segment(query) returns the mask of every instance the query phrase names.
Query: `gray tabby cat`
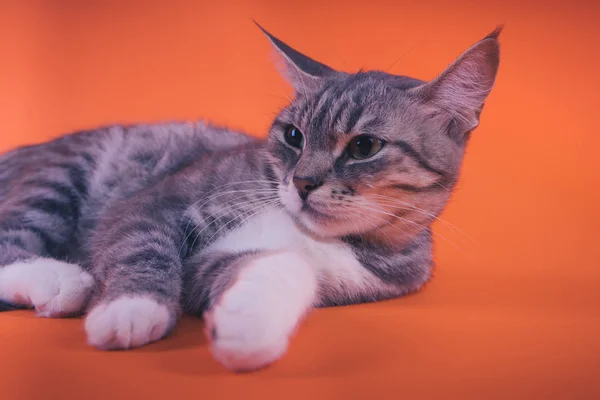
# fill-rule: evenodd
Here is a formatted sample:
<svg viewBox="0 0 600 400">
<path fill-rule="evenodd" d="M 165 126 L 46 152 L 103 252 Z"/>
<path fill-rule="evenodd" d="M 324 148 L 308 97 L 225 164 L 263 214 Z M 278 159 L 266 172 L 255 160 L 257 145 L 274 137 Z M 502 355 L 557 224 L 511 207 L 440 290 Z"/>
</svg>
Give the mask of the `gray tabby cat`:
<svg viewBox="0 0 600 400">
<path fill-rule="evenodd" d="M 127 349 L 147 344 L 168 336 L 183 312 L 203 316 L 215 358 L 234 371 L 259 369 L 282 357 L 295 328 L 310 308 L 378 301 L 418 290 L 430 277 L 433 263 L 430 225 L 444 207 L 455 184 L 470 133 L 477 127 L 482 107 L 494 83 L 499 63 L 498 29 L 466 51 L 440 75 L 429 83 L 377 71 L 341 73 L 300 53 L 264 31 L 285 62 L 288 77 L 295 90 L 295 99 L 277 115 L 265 140 L 198 123 L 118 126 L 71 134 L 43 144 L 22 147 L 0 156 L 0 297 L 4 308 L 32 307 L 44 317 L 62 317 L 86 313 L 85 328 L 89 344 L 100 349 Z"/>
</svg>

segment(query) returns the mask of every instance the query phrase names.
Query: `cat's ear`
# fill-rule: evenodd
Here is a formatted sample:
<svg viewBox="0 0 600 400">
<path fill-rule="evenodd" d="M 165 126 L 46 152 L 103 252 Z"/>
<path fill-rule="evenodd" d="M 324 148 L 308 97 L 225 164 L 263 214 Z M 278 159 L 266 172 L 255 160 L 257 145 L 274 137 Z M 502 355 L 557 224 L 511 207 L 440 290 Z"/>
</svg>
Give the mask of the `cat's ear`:
<svg viewBox="0 0 600 400">
<path fill-rule="evenodd" d="M 283 60 L 285 68 L 283 72 L 284 76 L 292 85 L 297 93 L 303 93 L 313 91 L 320 87 L 323 78 L 336 73 L 336 71 L 328 66 L 316 61 L 292 48 L 271 34 L 255 21 L 254 22 L 267 37 Z"/>
<path fill-rule="evenodd" d="M 443 109 L 451 114 L 454 122 L 455 134 L 459 140 L 478 126 L 480 114 L 484 104 L 494 84 L 498 70 L 500 53 L 498 38 L 503 26 L 499 26 L 491 33 L 471 47 L 457 59 L 442 73 L 432 81 L 413 89 L 425 102 Z"/>
</svg>

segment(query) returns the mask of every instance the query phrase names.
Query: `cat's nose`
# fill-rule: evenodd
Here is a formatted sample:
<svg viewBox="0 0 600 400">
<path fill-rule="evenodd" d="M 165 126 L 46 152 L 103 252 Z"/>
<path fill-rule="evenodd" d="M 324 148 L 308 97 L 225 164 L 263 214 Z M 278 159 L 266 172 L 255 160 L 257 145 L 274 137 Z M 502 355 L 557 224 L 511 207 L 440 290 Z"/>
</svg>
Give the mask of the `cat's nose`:
<svg viewBox="0 0 600 400">
<path fill-rule="evenodd" d="M 300 197 L 302 200 L 306 200 L 310 192 L 314 190 L 323 184 L 322 180 L 314 177 L 294 177 L 293 182 L 297 189 Z"/>
</svg>

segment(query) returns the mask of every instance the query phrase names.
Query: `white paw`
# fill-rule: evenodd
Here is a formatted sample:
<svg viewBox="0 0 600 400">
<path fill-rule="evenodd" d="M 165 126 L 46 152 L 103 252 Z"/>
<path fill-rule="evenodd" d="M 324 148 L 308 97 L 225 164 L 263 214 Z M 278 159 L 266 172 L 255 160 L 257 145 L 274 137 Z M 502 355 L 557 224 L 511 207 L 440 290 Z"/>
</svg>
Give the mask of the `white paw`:
<svg viewBox="0 0 600 400">
<path fill-rule="evenodd" d="M 0 267 L 0 298 L 12 303 L 26 306 L 34 307 L 39 315 L 45 317 L 57 317 L 75 315 L 83 312 L 86 306 L 94 284 L 93 276 L 83 270 L 80 266 L 48 258 L 38 258 L 32 260 L 17 262 L 4 267 Z"/>
<path fill-rule="evenodd" d="M 211 342 L 211 350 L 215 358 L 229 369 L 236 371 L 249 371 L 264 367 L 279 359 L 286 351 L 289 340 L 301 318 L 310 307 L 316 292 L 316 280 L 313 272 L 305 260 L 294 253 L 286 253 L 270 254 L 253 260 L 242 269 L 237 280 L 222 296 L 212 309 L 204 315 L 207 336 Z"/>
<path fill-rule="evenodd" d="M 148 296 L 138 296 L 134 297 L 122 297 L 105 304 L 100 304 L 92 309 L 85 321 L 85 328 L 89 345 L 105 350 L 127 349 L 141 346 L 159 340 L 167 334 L 175 321 L 167 307 Z"/>
</svg>

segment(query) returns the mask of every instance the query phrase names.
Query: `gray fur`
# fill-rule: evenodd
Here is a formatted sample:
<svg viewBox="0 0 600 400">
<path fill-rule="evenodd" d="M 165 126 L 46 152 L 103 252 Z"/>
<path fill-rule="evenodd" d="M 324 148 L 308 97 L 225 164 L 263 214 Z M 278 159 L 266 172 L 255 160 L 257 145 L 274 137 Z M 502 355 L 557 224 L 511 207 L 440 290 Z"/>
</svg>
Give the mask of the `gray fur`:
<svg viewBox="0 0 600 400">
<path fill-rule="evenodd" d="M 485 99 L 492 87 L 498 65 L 497 32 L 477 43 L 432 83 L 376 71 L 352 73 L 338 72 L 305 56 L 266 33 L 283 57 L 297 97 L 276 116 L 266 141 L 204 124 L 170 123 L 151 125 L 115 126 L 64 136 L 48 143 L 20 148 L 0 156 L 0 266 L 20 260 L 44 256 L 76 262 L 92 273 L 97 283 L 91 305 L 129 294 L 146 293 L 168 306 L 174 320 L 183 311 L 199 314 L 211 307 L 232 281 L 242 261 L 262 251 L 206 254 L 203 250 L 217 238 L 242 224 L 261 204 L 277 204 L 276 189 L 297 176 L 320 180 L 318 200 L 328 211 L 321 218 L 341 226 L 337 238 L 350 247 L 361 264 L 381 281 L 380 288 L 356 292 L 321 278 L 320 298 L 314 306 L 331 306 L 384 299 L 419 289 L 430 277 L 433 264 L 430 225 L 445 206 L 457 180 L 468 136 L 477 124 Z M 346 153 L 346 144 L 356 133 L 376 136 L 386 141 L 384 149 L 369 160 L 353 160 Z M 368 199 L 380 199 L 386 196 L 371 225 L 356 230 L 352 220 L 344 221 Z M 290 125 L 297 126 L 306 139 L 302 150 L 287 146 L 283 134 Z M 296 219 L 307 234 L 319 236 Z M 389 202 L 398 199 L 396 207 Z"/>
</svg>

